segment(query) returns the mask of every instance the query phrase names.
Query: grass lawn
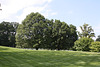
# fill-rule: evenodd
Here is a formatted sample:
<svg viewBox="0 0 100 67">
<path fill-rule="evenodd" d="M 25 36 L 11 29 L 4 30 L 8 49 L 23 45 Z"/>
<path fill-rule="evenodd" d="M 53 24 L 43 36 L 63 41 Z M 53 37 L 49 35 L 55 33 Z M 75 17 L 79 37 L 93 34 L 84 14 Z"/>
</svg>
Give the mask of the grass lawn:
<svg viewBox="0 0 100 67">
<path fill-rule="evenodd" d="M 12 48 L 0 46 L 0 67 L 100 67 L 100 53 L 87 52 L 71 51 L 57 51 L 41 50 L 35 51 L 37 50 L 30 50 L 22 49 Z"/>
</svg>

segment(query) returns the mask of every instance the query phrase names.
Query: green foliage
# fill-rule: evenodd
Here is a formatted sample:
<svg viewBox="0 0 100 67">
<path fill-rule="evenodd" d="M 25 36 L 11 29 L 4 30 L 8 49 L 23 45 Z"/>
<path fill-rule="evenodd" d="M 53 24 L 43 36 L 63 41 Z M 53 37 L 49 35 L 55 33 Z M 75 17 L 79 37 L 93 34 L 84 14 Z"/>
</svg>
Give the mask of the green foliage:
<svg viewBox="0 0 100 67">
<path fill-rule="evenodd" d="M 89 46 L 91 45 L 91 42 L 93 42 L 93 39 L 85 37 L 81 38 L 79 40 L 75 41 L 74 45 L 75 43 L 74 48 L 75 49 L 79 51 L 89 51 L 90 50 Z"/>
<path fill-rule="evenodd" d="M 55 20 L 54 24 L 53 25 L 53 30 L 52 31 L 53 41 L 54 39 L 53 43 L 54 49 L 62 50 L 63 48 L 63 50 L 72 48 L 74 44 L 74 43 L 77 39 L 76 28 L 75 26 L 71 25 L 70 26 L 65 23 L 66 22 L 62 22 L 59 20 Z"/>
<path fill-rule="evenodd" d="M 59 50 L 72 48 L 73 44 L 74 46 L 74 41 L 78 40 L 77 39 L 77 35 L 76 28 L 74 25 L 70 25 L 70 26 L 65 23 L 66 22 L 62 22 L 59 20 L 54 20 L 56 21 L 45 19 L 41 14 L 37 13 L 32 13 L 28 15 L 24 20 L 18 27 L 16 37 L 16 42 L 17 46 L 15 47 L 30 48 L 36 48 L 38 50 L 39 48 L 50 49 L 57 49 Z"/>
<path fill-rule="evenodd" d="M 64 22 L 59 21 L 61 20 L 55 20 L 55 21 L 53 25 L 52 35 L 53 37 L 53 43 L 54 49 L 59 49 L 57 50 L 66 49 L 69 47 L 68 41 L 68 38 L 69 34 L 67 33 L 70 33 L 69 28 L 69 26 Z"/>
<path fill-rule="evenodd" d="M 90 51 L 95 52 L 100 52 L 100 42 L 96 41 L 97 42 L 92 42 L 90 46 L 91 51 L 90 49 Z"/>
<path fill-rule="evenodd" d="M 74 42 L 78 39 L 78 36 L 76 30 L 77 30 L 75 26 L 71 24 L 69 27 L 70 28 L 70 32 L 69 36 L 70 34 L 69 38 L 69 42 L 71 43 L 69 43 L 71 48 L 74 46 Z"/>
<path fill-rule="evenodd" d="M 43 17 L 45 16 L 43 16 L 38 13 L 32 13 L 30 14 L 26 17 L 22 23 L 23 24 L 20 24 L 17 30 L 16 39 L 16 41 L 17 47 L 28 48 L 33 48 L 33 47 L 37 49 L 42 47 L 42 44 L 45 45 L 43 44 L 45 40 L 44 38 L 48 37 L 46 35 L 47 33 L 45 32 L 49 30 L 48 29 L 47 22 L 48 23 L 48 26 L 49 24 L 50 26 L 49 21 L 45 21 L 47 20 Z"/>
<path fill-rule="evenodd" d="M 80 38 L 85 37 L 92 38 L 90 37 L 95 37 L 95 33 L 93 33 L 94 31 L 91 26 L 87 25 L 89 24 L 85 24 L 82 26 L 80 26 L 82 32 L 80 33 L 79 31 L 78 34 Z"/>
<path fill-rule="evenodd" d="M 15 47 L 16 45 L 15 44 L 15 40 L 16 30 L 18 26 L 18 23 L 14 22 L 10 22 L 12 23 L 8 22 L 2 21 L 4 22 L 0 23 L 0 45 L 5 46 Z"/>
</svg>

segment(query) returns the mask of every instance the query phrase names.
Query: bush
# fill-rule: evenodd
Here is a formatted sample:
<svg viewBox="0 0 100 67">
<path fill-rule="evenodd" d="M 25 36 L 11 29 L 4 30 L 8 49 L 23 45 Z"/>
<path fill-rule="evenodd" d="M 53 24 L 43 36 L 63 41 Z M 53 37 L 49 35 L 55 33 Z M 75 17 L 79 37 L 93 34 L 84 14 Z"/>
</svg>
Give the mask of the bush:
<svg viewBox="0 0 100 67">
<path fill-rule="evenodd" d="M 89 46 L 91 43 L 91 42 L 95 41 L 93 39 L 85 37 L 81 38 L 78 40 L 74 42 L 74 49 L 80 51 L 89 51 L 90 50 Z"/>
<path fill-rule="evenodd" d="M 98 41 L 94 42 L 92 42 L 90 46 L 91 51 L 90 49 L 90 51 L 95 52 L 100 52 L 100 42 Z"/>
</svg>

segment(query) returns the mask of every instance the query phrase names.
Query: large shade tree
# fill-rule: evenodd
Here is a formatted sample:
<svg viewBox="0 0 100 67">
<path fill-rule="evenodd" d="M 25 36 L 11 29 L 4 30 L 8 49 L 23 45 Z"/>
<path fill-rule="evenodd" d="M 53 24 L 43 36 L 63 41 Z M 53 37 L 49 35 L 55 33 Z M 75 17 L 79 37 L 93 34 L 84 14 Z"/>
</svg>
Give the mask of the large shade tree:
<svg viewBox="0 0 100 67">
<path fill-rule="evenodd" d="M 47 26 L 46 23 L 47 23 L 45 18 L 43 18 L 45 17 L 38 13 L 32 13 L 28 15 L 27 16 L 22 23 L 23 24 L 20 24 L 17 30 L 16 39 L 16 41 L 17 47 L 30 48 L 36 47 L 35 48 L 37 49 L 41 47 L 43 46 L 40 44 L 43 44 L 45 40 L 43 39 L 45 36 L 44 32 L 47 30 Z"/>
<path fill-rule="evenodd" d="M 54 20 L 56 21 L 45 19 L 45 17 L 38 13 L 32 13 L 28 15 L 27 16 L 22 23 L 22 24 L 19 25 L 17 31 L 16 38 L 16 42 L 17 46 L 15 47 L 28 48 L 36 48 L 38 50 L 39 48 L 50 49 L 56 49 L 60 50 L 63 49 L 67 49 L 71 48 L 74 44 L 74 40 L 75 41 L 77 40 L 76 27 L 72 25 L 70 25 L 70 26 L 65 23 L 66 22 L 62 22 L 59 20 Z"/>
<path fill-rule="evenodd" d="M 74 43 L 77 39 L 77 36 L 76 27 L 72 25 L 68 25 L 67 23 L 63 22 L 62 22 L 59 20 L 55 20 L 55 23 L 54 21 L 52 32 L 53 40 L 52 44 L 54 49 L 62 50 L 62 49 L 66 50 L 64 49 L 69 49 L 73 47 Z"/>
<path fill-rule="evenodd" d="M 54 21 L 52 32 L 53 40 L 52 44 L 54 49 L 58 49 L 58 50 L 62 49 L 66 49 L 67 48 L 69 44 L 68 43 L 68 35 L 69 37 L 68 33 L 70 33 L 69 30 L 69 26 L 64 22 L 59 21 L 61 20 L 55 20 L 55 23 Z"/>
</svg>

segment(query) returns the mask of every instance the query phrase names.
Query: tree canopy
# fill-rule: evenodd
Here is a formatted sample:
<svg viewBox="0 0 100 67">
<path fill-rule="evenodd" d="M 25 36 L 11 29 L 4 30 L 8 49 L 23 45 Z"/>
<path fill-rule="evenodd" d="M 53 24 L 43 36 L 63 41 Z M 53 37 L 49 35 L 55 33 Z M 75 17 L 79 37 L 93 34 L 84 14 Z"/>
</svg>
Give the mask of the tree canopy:
<svg viewBox="0 0 100 67">
<path fill-rule="evenodd" d="M 89 51 L 90 50 L 89 46 L 90 46 L 92 42 L 93 42 L 95 41 L 91 38 L 83 37 L 81 38 L 76 41 L 75 40 L 74 48 L 75 50 L 82 51 Z"/>
<path fill-rule="evenodd" d="M 76 28 L 74 25 L 68 25 L 67 23 L 63 22 L 62 22 L 59 20 L 52 20 L 44 19 L 46 18 L 42 15 L 38 13 L 32 13 L 28 15 L 27 16 L 23 21 L 22 24 L 19 25 L 17 31 L 16 37 L 16 41 L 17 47 L 28 48 L 33 48 L 40 49 L 38 48 L 51 49 L 59 49 L 57 50 L 65 49 L 69 49 L 74 45 L 74 41 L 78 40 L 77 39 L 77 35 Z"/>
<path fill-rule="evenodd" d="M 35 13 L 33 12 L 26 16 L 26 18 L 21 22 L 23 23 L 19 24 L 16 22 L 8 22 L 2 21 L 4 22 L 0 23 L 0 45 L 5 46 L 15 47 L 16 45 L 16 47 L 25 48 L 35 48 L 36 50 L 41 49 L 61 50 L 65 50 L 68 49 L 66 50 L 72 49 L 85 51 L 89 51 L 90 50 L 89 46 L 93 41 L 92 37 L 96 36 L 95 35 L 93 30 L 91 26 L 88 25 L 90 24 L 85 24 L 82 26 L 80 26 L 80 27 L 82 31 L 83 32 L 78 32 L 78 34 L 77 36 L 76 26 L 75 26 L 71 24 L 69 25 L 65 22 L 63 22 L 59 20 L 55 19 L 56 20 L 51 19 L 51 20 L 45 18 L 44 16 L 37 12 Z M 98 39 L 97 37 L 96 41 L 100 41 L 100 36 L 98 36 Z M 94 44 L 93 45 L 97 44 L 96 45 L 98 46 L 99 43 L 96 43 Z M 79 39 L 78 40 L 78 35 L 81 38 Z"/>
<path fill-rule="evenodd" d="M 91 26 L 88 25 L 90 24 L 85 24 L 82 26 L 80 26 L 82 32 L 80 33 L 79 31 L 78 34 L 80 38 L 85 37 L 92 38 L 90 37 L 95 37 L 95 35 L 94 31 Z"/>
<path fill-rule="evenodd" d="M 5 46 L 15 47 L 16 46 L 15 43 L 15 39 L 16 31 L 18 24 L 19 23 L 14 22 L 10 22 L 12 23 L 8 22 L 2 21 L 4 22 L 0 23 L 0 45 Z"/>
</svg>

